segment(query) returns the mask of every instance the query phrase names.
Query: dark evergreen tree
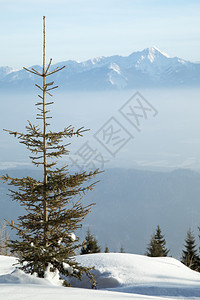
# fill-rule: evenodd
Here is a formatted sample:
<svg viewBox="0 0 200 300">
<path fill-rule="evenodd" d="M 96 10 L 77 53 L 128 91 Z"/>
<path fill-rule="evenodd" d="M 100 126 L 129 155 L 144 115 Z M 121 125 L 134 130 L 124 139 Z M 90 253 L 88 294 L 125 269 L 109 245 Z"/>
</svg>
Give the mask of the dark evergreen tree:
<svg viewBox="0 0 200 300">
<path fill-rule="evenodd" d="M 120 253 L 125 253 L 124 247 L 122 245 L 120 248 Z"/>
<path fill-rule="evenodd" d="M 109 249 L 107 245 L 106 245 L 104 253 L 109 253 Z"/>
<path fill-rule="evenodd" d="M 149 244 L 146 251 L 145 255 L 152 257 L 165 257 L 168 255 L 169 251 L 165 246 L 166 246 L 166 242 L 164 237 L 161 233 L 161 229 L 160 229 L 159 225 L 158 225 L 156 230 L 154 234 L 153 234 Z"/>
<path fill-rule="evenodd" d="M 199 258 L 197 254 L 197 248 L 194 235 L 190 228 L 189 228 L 185 241 L 185 245 L 184 243 L 185 250 L 182 251 L 182 255 L 181 262 L 183 263 L 190 268 L 196 271 L 200 270 L 199 269 Z"/>
<path fill-rule="evenodd" d="M 81 255 L 88 254 L 96 253 L 100 253 L 101 251 L 101 250 L 98 244 L 97 240 L 94 235 L 91 234 L 89 229 L 88 228 L 87 234 L 85 238 L 85 243 L 83 244 L 85 244 L 81 249 Z"/>
<path fill-rule="evenodd" d="M 90 183 L 88 186 L 84 183 L 95 176 L 99 171 L 70 174 L 67 166 L 59 167 L 55 167 L 57 163 L 57 159 L 69 152 L 66 147 L 68 145 L 63 144 L 63 139 L 82 136 L 83 128 L 76 130 L 71 126 L 66 127 L 63 131 L 58 132 L 54 132 L 47 128 L 50 124 L 47 123 L 50 118 L 48 107 L 54 102 L 46 102 L 46 96 L 52 96 L 51 90 L 55 89 L 54 82 L 46 82 L 46 78 L 64 68 L 57 67 L 54 71 L 50 69 L 52 58 L 46 68 L 45 63 L 45 17 L 43 17 L 43 70 L 40 72 L 33 68 L 30 70 L 26 70 L 42 78 L 42 86 L 36 85 L 42 94 L 39 101 L 36 105 L 39 111 L 36 118 L 41 120 L 42 126 L 40 130 L 39 125 L 33 125 L 30 121 L 26 127 L 26 133 L 20 133 L 16 131 L 7 130 L 10 134 L 19 139 L 20 143 L 24 144 L 32 153 L 30 157 L 34 165 L 42 167 L 41 173 L 43 174 L 41 180 L 37 180 L 28 176 L 21 178 L 11 178 L 8 174 L 2 177 L 3 181 L 8 181 L 10 185 L 18 188 L 10 191 L 12 199 L 19 202 L 25 209 L 27 213 L 25 215 L 18 217 L 18 223 L 9 222 L 11 228 L 17 230 L 18 239 L 10 241 L 11 253 L 19 253 L 19 262 L 21 265 L 21 269 L 30 274 L 36 273 L 40 277 L 44 277 L 46 270 L 51 266 L 51 271 L 58 270 L 61 276 L 74 276 L 80 279 L 83 273 L 86 273 L 95 285 L 95 281 L 90 271 L 91 268 L 84 267 L 77 263 L 73 256 L 78 248 L 82 246 L 79 242 L 79 238 L 75 237 L 74 232 L 81 227 L 81 223 L 91 209 L 91 205 L 85 207 L 82 203 L 82 198 L 81 194 L 93 189 L 95 183 Z M 64 285 L 68 284 L 65 280 Z"/>
</svg>

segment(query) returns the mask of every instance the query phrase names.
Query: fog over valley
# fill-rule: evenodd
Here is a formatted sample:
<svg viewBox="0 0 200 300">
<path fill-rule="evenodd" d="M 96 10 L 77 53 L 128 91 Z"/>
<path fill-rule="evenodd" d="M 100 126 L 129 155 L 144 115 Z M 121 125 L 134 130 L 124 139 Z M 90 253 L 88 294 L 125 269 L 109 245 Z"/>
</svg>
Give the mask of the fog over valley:
<svg viewBox="0 0 200 300">
<path fill-rule="evenodd" d="M 138 95 L 136 90 L 100 92 L 79 92 L 67 93 L 55 92 L 53 98 L 55 102 L 51 109 L 52 122 L 50 128 L 57 130 L 72 125 L 78 128 L 83 126 L 90 129 L 82 138 L 74 138 L 70 147 L 70 156 L 76 156 L 82 166 L 88 163 L 85 159 L 80 160 L 79 152 L 85 147 L 85 143 L 90 147 L 91 153 L 94 157 L 94 152 L 101 154 L 103 158 L 97 167 L 105 169 L 111 167 L 140 168 L 158 170 L 168 170 L 179 168 L 199 169 L 200 155 L 199 147 L 200 143 L 199 133 L 200 129 L 199 117 L 200 101 L 200 89 L 172 89 L 168 90 L 162 89 L 152 89 L 150 90 L 141 90 Z M 4 128 L 23 132 L 28 119 L 34 124 L 40 124 L 39 120 L 35 120 L 37 111 L 34 105 L 37 100 L 37 91 L 35 87 L 28 94 L 12 93 L 1 94 L 1 122 L 0 169 L 4 168 L 30 164 L 29 155 L 25 147 L 7 133 L 2 131 Z M 71 164 L 67 156 L 61 159 L 63 163 Z M 134 111 L 137 116 L 131 115 L 130 109 L 135 106 Z M 147 109 L 142 112 L 142 106 Z"/>
</svg>

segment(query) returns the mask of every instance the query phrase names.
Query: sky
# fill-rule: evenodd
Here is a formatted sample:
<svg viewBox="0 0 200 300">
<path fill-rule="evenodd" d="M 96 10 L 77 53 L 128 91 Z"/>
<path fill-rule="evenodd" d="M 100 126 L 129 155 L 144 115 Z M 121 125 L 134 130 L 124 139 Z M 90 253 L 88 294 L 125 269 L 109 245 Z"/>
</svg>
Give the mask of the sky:
<svg viewBox="0 0 200 300">
<path fill-rule="evenodd" d="M 162 51 L 173 57 L 177 56 L 187 60 L 196 61 L 200 61 L 200 0 L 194 0 L 93 0 L 4 0 L 0 0 L 0 66 L 10 66 L 18 69 L 24 66 L 30 66 L 42 63 L 42 16 L 46 15 L 47 45 L 47 58 L 52 57 L 54 62 L 58 62 L 73 59 L 81 61 L 91 58 L 101 56 L 108 56 L 117 54 L 125 56 L 148 47 L 156 46 Z"/>
</svg>

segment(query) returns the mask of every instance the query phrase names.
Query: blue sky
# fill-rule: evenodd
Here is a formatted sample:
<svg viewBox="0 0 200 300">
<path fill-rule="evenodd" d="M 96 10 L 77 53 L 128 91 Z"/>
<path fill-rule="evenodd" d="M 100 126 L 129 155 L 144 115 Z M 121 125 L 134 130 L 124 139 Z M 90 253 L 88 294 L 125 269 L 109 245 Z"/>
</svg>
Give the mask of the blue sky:
<svg viewBox="0 0 200 300">
<path fill-rule="evenodd" d="M 71 59 L 82 60 L 98 56 L 107 56 L 117 54 L 124 55 L 128 55 L 134 51 L 141 50 L 147 47 L 156 46 L 161 50 L 172 56 L 178 56 L 182 58 L 194 61 L 200 61 L 200 1 L 193 0 L 100 0 L 30 0 L 0 0 L 0 43 L 1 47 L 0 54 L 0 66 L 8 65 L 17 68 L 37 64 L 41 64 L 42 40 L 42 16 L 46 15 L 47 35 L 47 56 L 53 58 L 55 62 Z"/>
</svg>

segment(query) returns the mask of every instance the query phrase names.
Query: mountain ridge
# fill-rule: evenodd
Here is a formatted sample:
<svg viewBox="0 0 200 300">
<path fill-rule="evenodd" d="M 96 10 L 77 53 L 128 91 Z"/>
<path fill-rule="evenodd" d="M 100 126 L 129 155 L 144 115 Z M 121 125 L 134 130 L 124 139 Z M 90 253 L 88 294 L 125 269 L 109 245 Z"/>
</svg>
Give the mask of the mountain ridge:
<svg viewBox="0 0 200 300">
<path fill-rule="evenodd" d="M 169 87 L 192 86 L 198 86 L 200 81 L 200 63 L 195 63 L 176 57 L 171 57 L 167 54 L 163 52 L 156 47 L 150 47 L 143 50 L 134 52 L 127 56 L 114 55 L 106 57 L 102 56 L 86 60 L 81 62 L 73 60 L 69 60 L 57 63 L 51 66 L 54 68 L 58 66 L 65 65 L 66 67 L 62 72 L 58 73 L 54 76 L 57 83 L 67 90 L 98 90 L 121 89 L 125 89 L 141 87 Z M 0 88 L 15 87 L 30 87 L 35 81 L 39 83 L 38 78 L 22 69 L 16 70 L 10 67 L 0 67 Z M 40 66 L 36 65 L 34 68 L 38 70 L 42 70 Z"/>
</svg>

